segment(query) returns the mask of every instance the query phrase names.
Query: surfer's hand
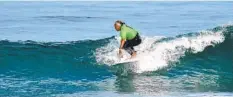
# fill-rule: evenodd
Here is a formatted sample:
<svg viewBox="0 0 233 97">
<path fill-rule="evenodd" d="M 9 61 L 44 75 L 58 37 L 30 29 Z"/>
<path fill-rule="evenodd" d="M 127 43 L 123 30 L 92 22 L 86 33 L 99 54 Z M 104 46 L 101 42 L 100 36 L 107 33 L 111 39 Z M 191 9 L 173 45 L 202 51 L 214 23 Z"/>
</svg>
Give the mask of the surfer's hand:
<svg viewBox="0 0 233 97">
<path fill-rule="evenodd" d="M 118 53 L 119 58 L 122 58 L 123 57 L 121 49 L 119 49 L 119 55 Z"/>
</svg>

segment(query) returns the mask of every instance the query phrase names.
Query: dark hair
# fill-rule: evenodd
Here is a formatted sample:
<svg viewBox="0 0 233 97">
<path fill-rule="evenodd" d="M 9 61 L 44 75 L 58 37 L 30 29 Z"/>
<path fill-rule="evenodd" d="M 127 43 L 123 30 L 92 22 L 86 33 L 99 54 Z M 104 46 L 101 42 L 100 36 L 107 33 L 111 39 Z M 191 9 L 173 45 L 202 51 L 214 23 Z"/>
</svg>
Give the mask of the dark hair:
<svg viewBox="0 0 233 97">
<path fill-rule="evenodd" d="M 125 25 L 125 22 L 118 20 L 114 23 L 118 23 L 121 24 L 121 27 L 124 23 Z"/>
</svg>

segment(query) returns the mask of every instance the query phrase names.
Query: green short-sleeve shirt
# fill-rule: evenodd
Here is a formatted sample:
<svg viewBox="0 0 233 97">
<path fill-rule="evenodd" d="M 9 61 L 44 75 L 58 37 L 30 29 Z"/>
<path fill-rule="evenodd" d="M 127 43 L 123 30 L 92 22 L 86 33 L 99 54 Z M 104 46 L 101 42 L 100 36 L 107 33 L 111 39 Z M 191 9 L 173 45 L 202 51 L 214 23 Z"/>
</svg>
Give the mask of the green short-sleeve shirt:
<svg viewBox="0 0 233 97">
<path fill-rule="evenodd" d="M 120 33 L 121 39 L 131 40 L 132 39 L 136 36 L 138 32 L 132 28 L 127 26 L 128 25 L 123 24 L 125 25 L 122 25 Z"/>
</svg>

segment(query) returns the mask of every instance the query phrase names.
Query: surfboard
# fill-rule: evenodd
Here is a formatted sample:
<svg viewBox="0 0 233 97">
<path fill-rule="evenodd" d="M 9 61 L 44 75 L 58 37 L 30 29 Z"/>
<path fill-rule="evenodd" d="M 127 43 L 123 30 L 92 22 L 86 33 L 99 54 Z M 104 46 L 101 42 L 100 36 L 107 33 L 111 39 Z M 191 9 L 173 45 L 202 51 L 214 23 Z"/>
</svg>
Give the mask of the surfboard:
<svg viewBox="0 0 233 97">
<path fill-rule="evenodd" d="M 118 62 L 115 64 L 123 64 L 134 63 L 138 61 L 138 59 L 136 58 L 132 58 L 134 59 L 125 59 Z"/>
<path fill-rule="evenodd" d="M 123 59 L 118 61 L 119 62 L 117 62 L 112 66 L 112 70 L 117 74 L 115 75 L 120 75 L 120 76 L 124 75 L 125 77 L 125 75 L 134 74 L 135 70 L 136 72 L 138 67 L 137 62 L 140 61 L 136 58 L 132 59 L 128 59 L 124 60 Z"/>
</svg>

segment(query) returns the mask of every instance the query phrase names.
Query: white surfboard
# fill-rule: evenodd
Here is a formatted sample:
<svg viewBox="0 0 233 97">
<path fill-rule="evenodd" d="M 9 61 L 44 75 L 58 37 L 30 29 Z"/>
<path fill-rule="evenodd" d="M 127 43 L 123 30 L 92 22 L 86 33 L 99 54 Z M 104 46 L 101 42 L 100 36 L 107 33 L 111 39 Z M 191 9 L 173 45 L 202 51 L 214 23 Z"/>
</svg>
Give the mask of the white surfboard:
<svg viewBox="0 0 233 97">
<path fill-rule="evenodd" d="M 134 63 L 138 61 L 138 59 L 136 58 L 132 58 L 134 59 L 122 59 L 118 62 L 115 64 L 123 64 L 126 63 L 124 64 L 130 63 Z"/>
</svg>

